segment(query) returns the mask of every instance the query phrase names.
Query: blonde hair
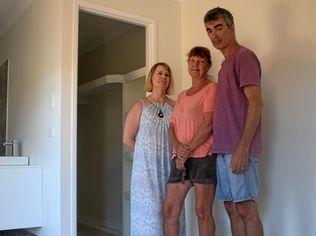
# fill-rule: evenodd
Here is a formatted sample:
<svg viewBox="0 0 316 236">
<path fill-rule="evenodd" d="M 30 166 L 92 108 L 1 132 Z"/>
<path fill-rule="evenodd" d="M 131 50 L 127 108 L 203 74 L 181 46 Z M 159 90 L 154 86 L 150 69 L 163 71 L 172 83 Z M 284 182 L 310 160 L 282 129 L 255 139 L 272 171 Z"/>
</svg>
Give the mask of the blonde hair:
<svg viewBox="0 0 316 236">
<path fill-rule="evenodd" d="M 153 87 L 152 82 L 152 77 L 155 71 L 158 66 L 162 66 L 169 72 L 170 76 L 170 82 L 168 87 L 166 91 L 167 96 L 168 95 L 172 94 L 173 90 L 174 82 L 173 83 L 173 78 L 171 69 L 168 64 L 167 64 L 163 62 L 159 62 L 159 63 L 154 64 L 151 68 L 147 77 L 146 82 L 144 88 L 146 92 L 152 92 Z"/>
</svg>

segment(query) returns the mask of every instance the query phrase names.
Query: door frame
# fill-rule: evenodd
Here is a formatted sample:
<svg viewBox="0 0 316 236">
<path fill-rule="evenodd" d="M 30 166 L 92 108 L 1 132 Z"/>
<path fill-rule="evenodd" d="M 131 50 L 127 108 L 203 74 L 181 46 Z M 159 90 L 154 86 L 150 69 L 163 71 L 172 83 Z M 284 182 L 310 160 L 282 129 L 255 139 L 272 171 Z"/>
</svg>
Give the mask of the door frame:
<svg viewBox="0 0 316 236">
<path fill-rule="evenodd" d="M 6 87 L 6 115 L 5 120 L 6 118 L 5 125 L 5 135 L 4 140 L 1 140 L 0 144 L 2 144 L 4 142 L 8 141 L 9 136 L 8 138 L 9 122 L 8 124 L 9 116 L 9 111 L 8 113 L 9 105 L 9 96 L 10 76 L 10 60 L 9 58 L 5 58 L 4 60 L 0 62 L 0 67 L 7 63 L 6 74 L 6 78 L 7 82 Z M 7 155 L 7 147 L 4 148 L 5 152 L 5 155 Z"/>
<path fill-rule="evenodd" d="M 81 0 L 77 0 L 74 2 L 73 38 L 73 59 L 71 85 L 71 126 L 70 149 L 70 190 L 69 194 L 62 195 L 62 199 L 66 201 L 70 198 L 70 223 L 69 228 L 70 236 L 77 236 L 77 99 L 78 81 L 77 77 L 78 57 L 78 51 L 79 11 L 83 11 L 100 16 L 117 20 L 145 27 L 146 31 L 146 75 L 150 68 L 156 61 L 157 54 L 156 37 L 156 22 L 155 20 L 120 10 L 97 4 Z"/>
</svg>

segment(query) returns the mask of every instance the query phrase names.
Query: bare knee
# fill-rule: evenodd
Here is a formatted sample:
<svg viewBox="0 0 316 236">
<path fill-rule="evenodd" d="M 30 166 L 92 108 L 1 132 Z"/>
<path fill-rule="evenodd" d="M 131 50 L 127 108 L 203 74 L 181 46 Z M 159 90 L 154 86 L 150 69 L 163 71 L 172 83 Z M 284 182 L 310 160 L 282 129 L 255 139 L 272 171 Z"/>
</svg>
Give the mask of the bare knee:
<svg viewBox="0 0 316 236">
<path fill-rule="evenodd" d="M 210 219 L 212 215 L 211 208 L 212 207 L 207 206 L 199 205 L 201 206 L 196 206 L 195 212 L 196 212 L 197 219 L 200 221 L 204 221 Z"/>
<path fill-rule="evenodd" d="M 243 202 L 235 203 L 236 207 L 236 209 L 239 215 L 243 218 L 252 218 L 257 216 L 258 215 L 256 203 L 255 201 L 247 201 Z"/>
<path fill-rule="evenodd" d="M 176 224 L 178 222 L 181 210 L 180 206 L 174 205 L 176 204 L 171 204 L 165 203 L 164 206 L 163 210 L 164 214 L 164 220 L 169 224 Z"/>
<path fill-rule="evenodd" d="M 236 206 L 234 202 L 224 202 L 225 209 L 227 213 L 230 217 L 238 216 L 239 214 L 237 210 Z"/>
<path fill-rule="evenodd" d="M 172 215 L 172 206 L 171 204 L 167 204 L 165 203 L 163 208 L 164 218 L 167 219 L 171 217 Z"/>
</svg>

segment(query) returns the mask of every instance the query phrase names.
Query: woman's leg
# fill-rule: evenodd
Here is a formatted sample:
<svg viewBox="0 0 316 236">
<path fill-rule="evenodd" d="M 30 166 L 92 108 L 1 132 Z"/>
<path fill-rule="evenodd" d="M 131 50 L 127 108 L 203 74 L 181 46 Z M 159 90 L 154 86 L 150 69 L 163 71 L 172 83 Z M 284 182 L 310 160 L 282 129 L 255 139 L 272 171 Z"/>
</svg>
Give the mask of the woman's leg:
<svg viewBox="0 0 316 236">
<path fill-rule="evenodd" d="M 177 236 L 179 235 L 180 227 L 179 219 L 184 203 L 185 198 L 189 189 L 190 189 L 192 185 L 189 181 L 185 181 L 182 185 L 182 183 L 169 183 L 167 187 L 167 196 L 164 205 L 164 230 L 165 236 Z"/>
<path fill-rule="evenodd" d="M 194 183 L 195 188 L 196 204 L 196 215 L 198 220 L 199 234 L 201 236 L 215 236 L 215 224 L 212 212 L 212 208 L 214 200 L 215 195 L 216 185 L 214 184 L 204 184 Z"/>
</svg>

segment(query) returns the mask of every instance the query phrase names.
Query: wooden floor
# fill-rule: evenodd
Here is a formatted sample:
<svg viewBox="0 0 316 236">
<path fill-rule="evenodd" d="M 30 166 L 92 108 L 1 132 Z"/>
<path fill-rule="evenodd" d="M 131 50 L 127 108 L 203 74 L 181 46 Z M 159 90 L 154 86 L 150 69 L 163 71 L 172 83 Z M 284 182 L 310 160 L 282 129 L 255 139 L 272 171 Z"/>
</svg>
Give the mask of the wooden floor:
<svg viewBox="0 0 316 236">
<path fill-rule="evenodd" d="M 78 224 L 77 232 L 77 236 L 116 236 L 114 235 L 109 233 L 103 232 L 99 230 L 92 228 L 89 227 L 81 224 Z"/>
<path fill-rule="evenodd" d="M 36 235 L 29 232 L 25 230 L 21 230 L 19 229 L 17 230 L 10 230 L 0 231 L 0 236 L 36 236 Z"/>
</svg>

